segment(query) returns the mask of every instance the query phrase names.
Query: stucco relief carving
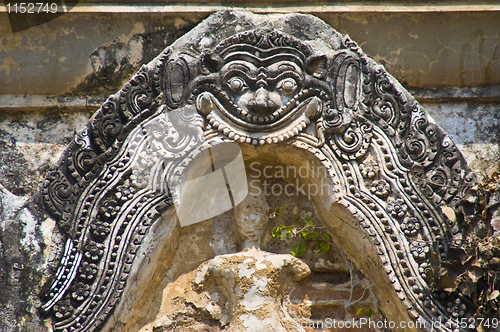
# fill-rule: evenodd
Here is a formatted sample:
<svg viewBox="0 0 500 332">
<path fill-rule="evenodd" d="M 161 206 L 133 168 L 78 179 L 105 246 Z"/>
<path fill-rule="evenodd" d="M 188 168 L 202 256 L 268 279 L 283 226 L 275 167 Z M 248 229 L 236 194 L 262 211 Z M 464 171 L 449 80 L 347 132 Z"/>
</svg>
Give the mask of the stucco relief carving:
<svg viewBox="0 0 500 332">
<path fill-rule="evenodd" d="M 43 187 L 43 196 L 47 209 L 67 236 L 67 245 L 53 282 L 46 292 L 44 310 L 53 313 L 55 331 L 98 331 L 120 300 L 143 239 L 161 214 L 172 205 L 173 190 L 192 161 L 205 149 L 222 142 L 234 142 L 256 146 L 283 144 L 307 151 L 316 156 L 328 171 L 333 184 L 332 195 L 337 202 L 349 210 L 370 237 L 395 291 L 414 319 L 428 321 L 441 318 L 442 322 L 468 314 L 461 295 L 436 289 L 432 284 L 433 270 L 446 256 L 457 234 L 452 234 L 449 223 L 439 208 L 445 205 L 454 208 L 460 203 L 467 187 L 475 181 L 458 149 L 409 94 L 379 65 L 366 56 L 349 36 L 342 36 L 314 17 L 301 15 L 274 16 L 268 20 L 246 13 L 217 13 L 171 46 L 137 73 L 123 89 L 108 99 L 89 121 L 87 129 L 75 137 L 58 164 L 51 171 Z M 452 323 L 442 326 L 442 331 L 454 331 L 459 328 Z"/>
</svg>

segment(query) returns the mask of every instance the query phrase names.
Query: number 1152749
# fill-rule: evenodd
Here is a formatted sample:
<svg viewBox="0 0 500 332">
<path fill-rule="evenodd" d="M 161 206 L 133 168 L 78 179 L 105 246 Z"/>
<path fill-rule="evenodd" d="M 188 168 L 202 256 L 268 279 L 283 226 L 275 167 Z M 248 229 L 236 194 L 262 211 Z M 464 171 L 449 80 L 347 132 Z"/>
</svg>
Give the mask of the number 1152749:
<svg viewBox="0 0 500 332">
<path fill-rule="evenodd" d="M 46 2 L 44 3 L 8 3 L 5 5 L 8 13 L 24 13 L 28 14 L 43 13 L 58 13 L 58 7 L 57 3 L 50 3 Z"/>
</svg>

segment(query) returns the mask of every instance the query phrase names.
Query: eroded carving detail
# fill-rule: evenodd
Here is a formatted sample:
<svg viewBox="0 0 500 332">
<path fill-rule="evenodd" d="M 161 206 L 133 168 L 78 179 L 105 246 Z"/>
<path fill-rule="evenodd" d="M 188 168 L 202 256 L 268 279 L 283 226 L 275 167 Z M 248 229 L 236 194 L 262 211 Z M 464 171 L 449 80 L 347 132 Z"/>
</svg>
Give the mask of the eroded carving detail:
<svg viewBox="0 0 500 332">
<path fill-rule="evenodd" d="M 355 215 L 371 238 L 396 292 L 414 318 L 427 321 L 441 317 L 443 321 L 467 315 L 468 309 L 460 294 L 450 294 L 432 288 L 433 263 L 445 259 L 452 242 L 448 222 L 439 208 L 443 205 L 456 207 L 474 178 L 456 147 L 441 129 L 431 121 L 414 99 L 380 66 L 367 57 L 352 40 L 331 30 L 328 37 L 308 37 L 291 28 L 292 36 L 267 25 L 259 27 L 254 23 L 243 32 L 234 34 L 232 29 L 221 27 L 222 33 L 201 50 L 199 41 L 184 40 L 142 68 L 122 90 L 108 99 L 89 121 L 87 135 L 84 131 L 69 146 L 59 163 L 49 174 L 42 190 L 47 209 L 68 236 L 65 252 L 53 282 L 47 292 L 45 310 L 54 314 L 55 331 L 94 331 L 100 328 L 120 299 L 143 238 L 161 213 L 172 203 L 170 191 L 185 169 L 200 151 L 217 142 L 230 141 L 255 145 L 284 143 L 307 150 L 327 164 L 331 177 L 337 173 L 335 194 L 342 192 L 341 203 Z M 442 331 L 454 331 L 457 326 L 452 323 L 442 326 Z"/>
</svg>

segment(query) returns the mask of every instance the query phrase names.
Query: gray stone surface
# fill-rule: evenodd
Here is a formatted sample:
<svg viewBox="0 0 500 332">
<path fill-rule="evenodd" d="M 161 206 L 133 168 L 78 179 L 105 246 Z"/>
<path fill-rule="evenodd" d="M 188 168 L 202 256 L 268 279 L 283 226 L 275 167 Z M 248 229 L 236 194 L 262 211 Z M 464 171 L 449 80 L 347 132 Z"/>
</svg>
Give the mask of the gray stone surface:
<svg viewBox="0 0 500 332">
<path fill-rule="evenodd" d="M 58 233 L 53 229 L 56 223 L 52 220 L 47 220 L 43 223 L 44 218 L 43 209 L 32 202 L 33 198 L 16 196 L 0 185 L 0 330 L 8 332 L 21 331 L 47 331 L 43 318 L 39 316 L 38 309 L 42 303 L 39 296 L 44 279 L 44 275 L 48 276 L 46 268 L 50 257 L 48 247 L 52 242 L 57 248 L 58 242 L 52 236 Z"/>
<path fill-rule="evenodd" d="M 204 18 L 207 14 L 188 13 L 166 16 L 161 14 L 132 15 L 114 14 L 65 14 L 50 22 L 27 30 L 13 33 L 5 14 L 1 12 L 0 28 L 0 79 L 3 83 L 0 89 L 0 94 L 101 94 L 105 96 L 118 90 L 142 64 L 148 62 L 170 44 Z"/>
<path fill-rule="evenodd" d="M 452 139 L 458 146 L 470 166 L 481 180 L 499 170 L 500 160 L 500 103 L 496 102 L 458 102 L 424 103 L 423 105 L 435 121 L 449 134 Z"/>
<path fill-rule="evenodd" d="M 74 113 L 58 109 L 39 113 L 27 112 L 2 113 L 0 120 L 0 330 L 5 332 L 22 331 L 44 331 L 48 329 L 38 310 L 42 303 L 39 296 L 43 285 L 56 267 L 59 259 L 58 249 L 61 245 L 61 239 L 55 225 L 55 221 L 47 216 L 37 194 L 50 167 L 57 162 L 66 145 L 74 139 L 75 131 L 88 121 L 89 112 Z"/>
<path fill-rule="evenodd" d="M 38 191 L 43 180 L 50 166 L 58 161 L 62 152 L 67 144 L 74 139 L 75 133 L 85 125 L 91 113 L 87 112 L 75 112 L 62 109 L 49 109 L 39 112 L 3 112 L 0 118 L 0 183 L 8 190 L 17 195 L 31 195 Z"/>
</svg>

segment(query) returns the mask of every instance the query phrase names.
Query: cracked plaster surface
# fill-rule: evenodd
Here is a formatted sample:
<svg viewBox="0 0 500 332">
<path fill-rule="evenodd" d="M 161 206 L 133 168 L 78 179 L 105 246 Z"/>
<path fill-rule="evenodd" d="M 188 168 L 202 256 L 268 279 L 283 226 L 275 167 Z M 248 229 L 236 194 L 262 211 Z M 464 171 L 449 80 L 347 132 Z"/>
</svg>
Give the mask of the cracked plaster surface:
<svg viewBox="0 0 500 332">
<path fill-rule="evenodd" d="M 207 16 L 201 13 L 173 14 L 98 14 L 68 13 L 50 22 L 21 32 L 12 33 L 8 20 L 1 20 L 0 26 L 0 79 L 3 83 L 0 94 L 95 94 L 104 95 L 114 92 L 122 86 L 139 67 L 141 63 L 147 63 L 165 47 Z M 363 49 L 366 53 L 380 63 L 406 87 L 418 87 L 500 85 L 500 64 L 499 43 L 500 13 L 463 13 L 317 13 L 319 17 L 342 33 L 348 33 Z"/>
</svg>

